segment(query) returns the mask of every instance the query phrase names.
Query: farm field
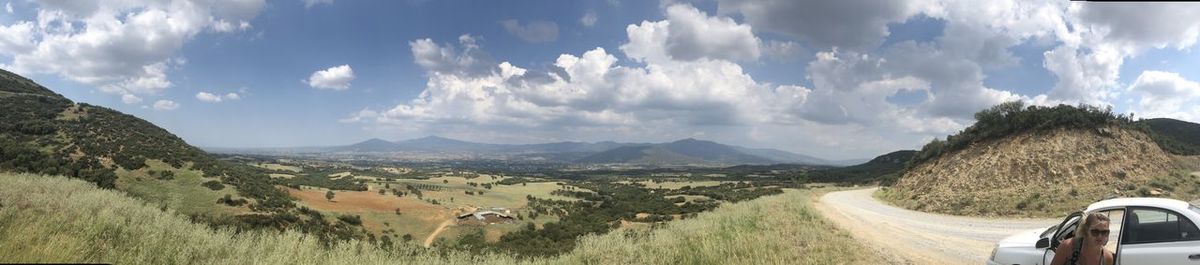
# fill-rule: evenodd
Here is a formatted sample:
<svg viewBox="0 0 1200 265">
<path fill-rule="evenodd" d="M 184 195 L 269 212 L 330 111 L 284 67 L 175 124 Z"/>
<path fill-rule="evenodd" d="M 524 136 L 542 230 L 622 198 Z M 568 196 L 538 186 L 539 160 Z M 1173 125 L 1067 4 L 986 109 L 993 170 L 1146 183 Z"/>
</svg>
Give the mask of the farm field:
<svg viewBox="0 0 1200 265">
<path fill-rule="evenodd" d="M 266 169 L 271 170 L 283 171 L 300 172 L 303 170 L 300 167 L 275 163 L 257 163 L 252 165 Z"/>
<path fill-rule="evenodd" d="M 372 233 L 398 238 L 409 235 L 416 240 L 426 239 L 443 221 L 454 219 L 457 214 L 470 212 L 478 209 L 503 208 L 511 210 L 512 214 L 521 218 L 511 223 L 476 226 L 452 224 L 436 237 L 452 239 L 481 228 L 489 241 L 496 241 L 503 234 L 520 229 L 530 222 L 539 225 L 559 220 L 554 215 L 542 215 L 535 219 L 524 217 L 529 215 L 525 208 L 528 196 L 544 199 L 573 201 L 578 199 L 550 194 L 562 186 L 555 182 L 535 182 L 512 185 L 493 184 L 490 190 L 481 185 L 473 186 L 467 183 L 493 183 L 505 177 L 481 177 L 470 179 L 462 177 L 439 177 L 427 179 L 389 179 L 381 182 L 376 177 L 354 176 L 359 179 L 368 180 L 368 191 L 334 191 L 335 197 L 329 201 L 325 196 L 328 189 L 305 186 L 300 189 L 288 188 L 289 194 L 300 201 L 301 205 L 337 215 L 359 215 L 363 221 L 362 226 Z M 421 189 L 421 199 L 412 194 L 397 196 L 393 194 L 392 188 L 407 192 L 406 185 L 412 185 Z M 467 195 L 468 190 L 477 195 Z M 386 192 L 380 194 L 381 189 Z"/>
<path fill-rule="evenodd" d="M 664 181 L 656 182 L 648 180 L 635 182 L 644 185 L 648 188 L 671 189 L 679 189 L 685 186 L 697 187 L 712 186 L 718 186 L 724 183 L 737 183 L 733 181 Z M 631 183 L 626 181 L 625 183 Z"/>
</svg>

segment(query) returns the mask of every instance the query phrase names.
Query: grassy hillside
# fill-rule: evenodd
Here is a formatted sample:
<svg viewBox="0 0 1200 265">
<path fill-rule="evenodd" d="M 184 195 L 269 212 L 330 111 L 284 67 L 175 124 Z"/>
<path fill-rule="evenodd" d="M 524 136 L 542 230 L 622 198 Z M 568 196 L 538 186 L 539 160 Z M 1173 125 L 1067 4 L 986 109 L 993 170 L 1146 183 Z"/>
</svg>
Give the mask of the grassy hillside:
<svg viewBox="0 0 1200 265">
<path fill-rule="evenodd" d="M 317 238 L 294 232 L 272 232 L 250 231 L 237 234 L 227 230 L 215 230 L 125 196 L 118 192 L 98 188 L 82 181 L 59 177 L 2 173 L 0 179 L 0 216 L 0 260 L 7 262 L 105 262 L 121 264 L 512 264 L 827 264 L 832 262 L 844 264 L 881 264 L 881 260 L 863 251 L 863 247 L 816 214 L 810 206 L 813 194 L 807 191 L 790 191 L 784 194 L 722 207 L 694 218 L 670 223 L 656 230 L 618 230 L 608 234 L 586 236 L 580 240 L 575 250 L 554 258 L 518 260 L 508 256 L 492 254 L 472 254 L 450 250 L 434 252 L 408 244 L 396 244 L 386 249 L 352 240 L 323 247 Z"/>
<path fill-rule="evenodd" d="M 1158 118 L 1138 121 L 1138 123 L 1147 126 L 1152 132 L 1151 136 L 1153 137 L 1156 143 L 1166 151 L 1178 155 L 1200 155 L 1200 124 L 1165 118 Z"/>
<path fill-rule="evenodd" d="M 917 152 L 913 150 L 901 150 L 882 155 L 862 164 L 844 167 L 815 170 L 808 173 L 809 179 L 816 182 L 839 182 L 862 183 L 879 181 L 887 185 L 895 182 L 905 168 L 907 164 Z"/>
</svg>

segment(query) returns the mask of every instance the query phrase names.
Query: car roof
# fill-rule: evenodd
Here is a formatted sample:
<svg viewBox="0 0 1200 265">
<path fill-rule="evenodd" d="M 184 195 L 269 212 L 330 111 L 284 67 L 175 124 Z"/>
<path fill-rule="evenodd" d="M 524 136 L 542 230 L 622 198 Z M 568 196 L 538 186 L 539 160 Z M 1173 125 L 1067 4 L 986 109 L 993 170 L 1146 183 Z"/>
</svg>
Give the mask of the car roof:
<svg viewBox="0 0 1200 265">
<path fill-rule="evenodd" d="M 1115 198 L 1100 201 L 1089 205 L 1085 211 L 1090 212 L 1097 209 L 1105 208 L 1131 206 L 1140 206 L 1155 207 L 1174 210 L 1177 211 L 1186 211 L 1191 204 L 1180 200 L 1164 198 Z"/>
</svg>

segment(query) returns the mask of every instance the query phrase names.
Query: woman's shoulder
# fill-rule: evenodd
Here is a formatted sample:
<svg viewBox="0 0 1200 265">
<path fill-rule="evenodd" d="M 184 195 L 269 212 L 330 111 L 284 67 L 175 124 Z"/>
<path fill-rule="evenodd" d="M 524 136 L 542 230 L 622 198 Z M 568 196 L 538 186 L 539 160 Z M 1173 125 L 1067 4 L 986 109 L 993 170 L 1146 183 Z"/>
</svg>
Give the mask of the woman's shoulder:
<svg viewBox="0 0 1200 265">
<path fill-rule="evenodd" d="M 1103 260 L 1105 264 L 1115 264 L 1115 258 L 1114 253 L 1107 249 L 1103 249 L 1103 256 L 1104 256 Z"/>
</svg>

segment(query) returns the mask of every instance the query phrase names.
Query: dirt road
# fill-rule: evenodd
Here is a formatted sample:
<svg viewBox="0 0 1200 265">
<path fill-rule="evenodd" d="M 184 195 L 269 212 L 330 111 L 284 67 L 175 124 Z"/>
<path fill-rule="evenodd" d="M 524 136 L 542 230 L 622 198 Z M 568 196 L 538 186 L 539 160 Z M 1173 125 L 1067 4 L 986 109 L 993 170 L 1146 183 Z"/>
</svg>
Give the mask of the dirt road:
<svg viewBox="0 0 1200 265">
<path fill-rule="evenodd" d="M 875 251 L 897 262 L 913 264 L 983 264 L 997 242 L 1001 239 L 1015 233 L 1035 228 L 1046 228 L 1061 220 L 1047 219 L 1010 219 L 965 217 L 926 213 L 903 209 L 888 205 L 875 199 L 871 195 L 877 188 L 833 192 L 824 195 L 815 206 L 825 216 L 860 241 L 875 248 Z"/>
<path fill-rule="evenodd" d="M 440 223 L 438 227 L 424 240 L 424 247 L 430 247 L 433 242 L 436 238 L 447 226 L 451 225 L 455 221 L 451 219 L 452 220 L 447 220 Z"/>
</svg>

